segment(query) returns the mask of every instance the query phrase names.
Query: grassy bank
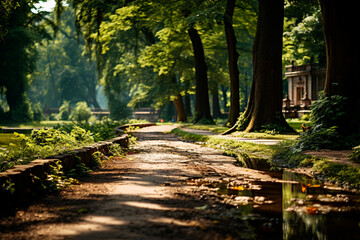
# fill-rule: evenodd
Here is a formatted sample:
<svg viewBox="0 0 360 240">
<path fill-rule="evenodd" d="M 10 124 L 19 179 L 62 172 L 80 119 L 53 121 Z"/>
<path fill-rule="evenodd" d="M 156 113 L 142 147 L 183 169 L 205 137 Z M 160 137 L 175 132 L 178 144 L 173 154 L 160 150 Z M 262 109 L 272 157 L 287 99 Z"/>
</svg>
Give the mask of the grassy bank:
<svg viewBox="0 0 360 240">
<path fill-rule="evenodd" d="M 347 185 L 356 188 L 360 188 L 360 167 L 341 164 L 331 162 L 327 159 L 304 154 L 300 152 L 296 152 L 292 147 L 296 140 L 285 140 L 275 145 L 268 145 L 249 143 L 231 139 L 226 139 L 215 136 L 208 136 L 186 132 L 178 128 L 176 128 L 170 132 L 188 140 L 196 142 L 200 142 L 209 147 L 219 149 L 232 156 L 236 156 L 239 164 L 244 166 L 246 163 L 246 157 L 262 161 L 266 161 L 268 166 L 273 170 L 284 168 L 306 168 L 312 172 L 316 177 L 343 185 Z"/>
</svg>

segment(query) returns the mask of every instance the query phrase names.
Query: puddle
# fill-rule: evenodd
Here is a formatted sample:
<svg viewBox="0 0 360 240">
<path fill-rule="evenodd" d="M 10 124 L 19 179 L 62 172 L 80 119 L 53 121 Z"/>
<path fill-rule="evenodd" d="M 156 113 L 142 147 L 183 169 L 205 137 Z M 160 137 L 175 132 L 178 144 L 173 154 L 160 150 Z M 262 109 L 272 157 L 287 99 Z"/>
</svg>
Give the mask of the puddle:
<svg viewBox="0 0 360 240">
<path fill-rule="evenodd" d="M 278 231 L 277 236 L 283 236 L 283 239 L 311 239 L 315 240 L 330 239 L 359 239 L 360 233 L 360 195 L 350 191 L 332 185 L 328 185 L 304 175 L 296 174 L 285 170 L 283 173 L 268 173 L 273 176 L 277 174 L 277 181 L 272 182 L 238 178 L 234 179 L 204 179 L 200 178 L 187 180 L 187 184 L 196 186 L 200 189 L 207 190 L 217 195 L 221 202 L 233 206 L 238 210 L 235 214 L 248 221 L 259 231 L 268 231 L 270 226 L 271 232 Z"/>
</svg>

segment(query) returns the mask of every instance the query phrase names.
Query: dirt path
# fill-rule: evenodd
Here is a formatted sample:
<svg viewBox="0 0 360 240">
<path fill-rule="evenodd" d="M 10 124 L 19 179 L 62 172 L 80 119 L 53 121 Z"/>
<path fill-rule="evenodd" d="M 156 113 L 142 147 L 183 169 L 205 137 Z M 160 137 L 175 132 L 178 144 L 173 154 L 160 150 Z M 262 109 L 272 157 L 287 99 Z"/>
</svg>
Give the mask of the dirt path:
<svg viewBox="0 0 360 240">
<path fill-rule="evenodd" d="M 281 180 L 264 172 L 234 166 L 235 159 L 224 155 L 219 151 L 191 143 L 182 141 L 177 136 L 162 133 L 170 130 L 176 126 L 155 126 L 137 130 L 134 134 L 138 139 L 138 143 L 125 159 L 114 158 L 106 163 L 104 167 L 81 180 L 81 184 L 72 186 L 55 196 L 49 196 L 37 201 L 26 209 L 18 210 L 15 216 L 0 219 L 0 239 L 164 239 L 254 239 L 282 239 L 281 222 Z M 245 188 L 256 192 L 251 196 L 236 196 L 227 192 L 244 190 Z M 251 202 L 251 211 L 244 215 L 249 203 Z M 244 209 L 235 207 L 244 202 Z M 262 185 L 261 191 L 257 192 L 260 181 Z M 274 194 L 273 188 L 277 188 L 279 195 Z M 266 217 L 267 212 L 272 216 Z"/>
</svg>

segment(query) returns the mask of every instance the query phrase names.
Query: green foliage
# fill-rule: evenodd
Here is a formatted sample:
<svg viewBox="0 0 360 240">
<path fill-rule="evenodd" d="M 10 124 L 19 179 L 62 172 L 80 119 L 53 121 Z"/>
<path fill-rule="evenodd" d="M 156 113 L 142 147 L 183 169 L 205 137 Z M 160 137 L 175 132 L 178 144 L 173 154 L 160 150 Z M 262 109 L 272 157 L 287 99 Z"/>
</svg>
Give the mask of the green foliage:
<svg viewBox="0 0 360 240">
<path fill-rule="evenodd" d="M 92 168 L 94 168 L 101 167 L 103 163 L 104 160 L 107 159 L 107 156 L 106 156 L 102 153 L 98 151 L 97 151 L 93 153 L 91 157 L 91 164 L 90 164 Z"/>
<path fill-rule="evenodd" d="M 358 146 L 353 148 L 353 152 L 351 153 L 349 157 L 350 157 L 351 160 L 355 162 L 360 163 L 360 145 Z"/>
<path fill-rule="evenodd" d="M 70 117 L 69 115 L 70 120 L 78 122 L 83 122 L 83 121 L 87 122 L 92 115 L 91 109 L 84 100 L 83 102 L 79 102 L 75 105 L 77 106 L 71 111 Z"/>
<path fill-rule="evenodd" d="M 64 100 L 62 104 L 59 109 L 59 113 L 55 116 L 56 120 L 69 120 L 70 114 L 70 102 L 65 100 Z"/>
<path fill-rule="evenodd" d="M 32 118 L 28 101 L 25 93 L 29 84 L 29 76 L 35 71 L 35 62 L 36 54 L 35 43 L 42 39 L 51 38 L 45 28 L 46 23 L 42 24 L 40 22 L 47 14 L 41 11 L 34 11 L 34 4 L 30 1 L 20 0 L 18 1 L 5 1 L 9 4 L 10 10 L 5 12 L 7 21 L 5 26 L 0 23 L 1 27 L 6 27 L 6 36 L 1 35 L 0 48 L 0 60 L 1 64 L 0 71 L 0 85 L 1 91 L 6 97 L 7 104 L 9 105 L 9 110 L 6 116 L 7 120 L 27 122 Z M 3 7 L 4 1 L 1 1 L 1 7 Z M 52 22 L 48 19 L 47 23 Z M 12 9 L 11 5 L 16 7 Z"/>
<path fill-rule="evenodd" d="M 311 106 L 311 120 L 313 124 L 311 129 L 309 132 L 301 134 L 299 141 L 293 146 L 300 151 L 310 149 L 319 149 L 323 148 L 330 149 L 347 149 L 356 146 L 360 141 L 359 132 L 351 130 L 351 134 L 347 128 L 348 123 L 352 121 L 357 121 L 355 114 L 353 118 L 348 112 L 349 102 L 345 97 L 334 95 L 335 96 L 327 97 L 322 96 Z"/>
<path fill-rule="evenodd" d="M 347 98 L 337 95 L 329 97 L 320 96 L 319 100 L 318 100 L 312 104 L 311 109 L 311 113 L 312 117 L 311 119 L 315 125 L 321 125 L 322 128 L 329 128 L 335 126 L 339 126 L 347 119 L 344 119 L 346 113 L 345 110 L 348 103 Z"/>
<path fill-rule="evenodd" d="M 78 158 L 77 156 L 76 161 L 74 165 L 74 168 L 70 169 L 69 171 L 65 173 L 66 177 L 73 178 L 77 178 L 81 177 L 88 176 L 91 171 L 88 167 L 86 167 L 84 163 L 83 163 L 79 157 Z"/>
<path fill-rule="evenodd" d="M 118 144 L 113 144 L 111 145 L 110 146 L 110 152 L 112 156 L 119 156 L 124 157 L 125 155 L 124 149 Z"/>
<path fill-rule="evenodd" d="M 58 160 L 55 165 L 50 165 L 50 171 L 47 175 L 45 181 L 41 181 L 42 185 L 44 191 L 50 193 L 57 192 L 66 187 L 74 183 L 77 183 L 77 180 L 66 175 L 64 173 L 62 170 L 62 166 Z"/>
<path fill-rule="evenodd" d="M 360 167 L 355 167 L 353 166 L 340 164 L 332 163 L 326 160 L 322 160 L 315 163 L 313 167 L 313 170 L 320 172 L 321 175 L 325 176 L 328 180 L 336 182 L 341 184 L 344 183 L 348 184 L 353 187 L 358 188 L 360 187 Z"/>
<path fill-rule="evenodd" d="M 37 158 L 46 158 L 47 156 L 54 155 L 82 146 L 95 142 L 89 132 L 78 127 L 69 133 L 55 129 L 47 129 L 33 130 L 30 136 L 26 136 L 23 134 L 14 133 L 15 140 L 14 143 L 10 143 L 6 149 L 0 152 L 0 172 L 8 169 L 15 165 L 26 164 Z"/>
<path fill-rule="evenodd" d="M 115 135 L 114 128 L 124 124 L 128 122 L 127 120 L 120 121 L 112 120 L 108 118 L 104 118 L 103 120 L 98 120 L 92 123 L 86 122 L 63 124 L 62 124 L 55 127 L 56 129 L 70 133 L 76 128 L 79 127 L 91 133 L 91 135 L 94 139 L 97 143 L 97 141 L 102 141 L 110 139 L 115 137 Z"/>
<path fill-rule="evenodd" d="M 45 119 L 44 112 L 43 114 L 43 109 L 39 101 L 38 103 L 34 104 L 31 105 L 31 109 L 33 117 L 32 119 L 35 121 L 40 122 L 40 121 Z"/>
<path fill-rule="evenodd" d="M 322 67 L 326 63 L 325 48 L 325 44 L 321 20 L 321 13 L 319 5 L 316 1 L 302 1 L 301 3 L 298 1 L 288 1 L 285 7 L 285 18 L 283 40 L 284 44 L 283 53 L 283 57 L 285 64 L 290 64 L 291 60 L 295 60 L 296 65 L 300 65 L 314 63 L 319 63 Z"/>
</svg>

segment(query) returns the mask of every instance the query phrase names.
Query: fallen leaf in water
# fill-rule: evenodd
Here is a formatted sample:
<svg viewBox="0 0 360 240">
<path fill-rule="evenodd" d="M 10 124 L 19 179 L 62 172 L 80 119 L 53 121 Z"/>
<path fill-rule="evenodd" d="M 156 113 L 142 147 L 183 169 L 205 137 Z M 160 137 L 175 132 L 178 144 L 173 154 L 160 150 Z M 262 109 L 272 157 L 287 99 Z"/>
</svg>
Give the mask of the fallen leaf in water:
<svg viewBox="0 0 360 240">
<path fill-rule="evenodd" d="M 306 213 L 311 214 L 318 214 L 318 208 L 316 207 L 307 207 L 306 209 Z"/>
<path fill-rule="evenodd" d="M 234 187 L 230 187 L 228 188 L 232 190 L 236 190 L 240 191 L 244 190 L 244 187 L 242 186 L 235 186 Z"/>
</svg>

